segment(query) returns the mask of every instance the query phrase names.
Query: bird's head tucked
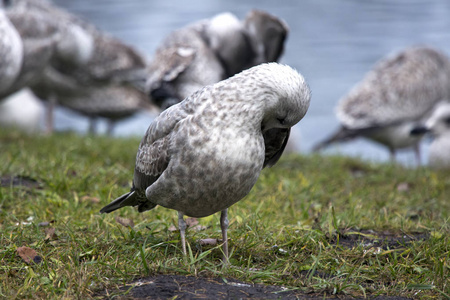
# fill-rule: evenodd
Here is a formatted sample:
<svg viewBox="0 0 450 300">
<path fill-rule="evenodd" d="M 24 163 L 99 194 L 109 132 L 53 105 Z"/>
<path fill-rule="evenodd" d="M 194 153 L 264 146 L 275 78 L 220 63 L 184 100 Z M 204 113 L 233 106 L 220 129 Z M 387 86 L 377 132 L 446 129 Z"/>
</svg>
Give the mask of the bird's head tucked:
<svg viewBox="0 0 450 300">
<path fill-rule="evenodd" d="M 289 66 L 273 63 L 258 65 L 263 69 L 263 88 L 264 114 L 262 120 L 261 129 L 264 132 L 273 128 L 290 128 L 299 122 L 304 116 L 309 108 L 311 93 L 309 88 L 303 76 Z"/>
</svg>

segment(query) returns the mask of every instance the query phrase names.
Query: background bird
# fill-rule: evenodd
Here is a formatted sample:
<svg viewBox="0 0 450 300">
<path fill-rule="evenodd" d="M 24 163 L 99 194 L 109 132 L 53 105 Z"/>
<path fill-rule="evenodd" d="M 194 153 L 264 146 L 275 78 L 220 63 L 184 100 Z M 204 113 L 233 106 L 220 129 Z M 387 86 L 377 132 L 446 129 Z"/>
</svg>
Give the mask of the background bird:
<svg viewBox="0 0 450 300">
<path fill-rule="evenodd" d="M 163 109 L 179 102 L 204 86 L 218 82 L 248 68 L 264 62 L 277 61 L 283 52 L 284 44 L 288 31 L 287 25 L 281 20 L 263 11 L 255 10 L 249 13 L 244 21 L 240 21 L 236 16 L 230 13 L 221 13 L 209 19 L 199 21 L 173 32 L 166 37 L 157 50 L 149 68 L 149 78 L 147 82 L 147 89 L 150 96 L 155 103 Z"/>
<path fill-rule="evenodd" d="M 301 120 L 309 107 L 310 99 L 310 91 L 303 77 L 290 67 L 274 63 L 262 64 L 242 72 L 228 79 L 201 89 L 180 103 L 162 112 L 149 127 L 140 144 L 137 155 L 132 189 L 102 209 L 101 213 L 108 213 L 125 206 L 138 206 L 139 213 L 151 209 L 158 205 L 177 210 L 179 215 L 179 223 L 183 253 L 186 254 L 185 239 L 186 224 L 182 216 L 203 217 L 221 211 L 221 224 L 225 262 L 228 258 L 227 234 L 228 222 L 227 211 L 228 207 L 240 200 L 251 190 L 263 168 L 275 164 L 283 151 L 289 135 L 290 128 Z"/>
<path fill-rule="evenodd" d="M 54 54 L 55 48 L 60 36 L 59 26 L 55 20 L 48 18 L 38 13 L 31 7 L 27 1 L 23 0 L 12 0 L 7 6 L 5 12 L 6 16 L 14 27 L 10 29 L 9 35 L 16 31 L 21 43 L 22 50 L 17 50 L 22 56 L 20 70 L 13 83 L 8 85 L 8 88 L 3 88 L 0 93 L 0 98 L 4 98 L 37 81 L 41 75 L 43 70 L 46 68 Z"/>
<path fill-rule="evenodd" d="M 341 100 L 336 109 L 336 114 L 341 124 L 341 128 L 335 133 L 314 147 L 316 151 L 336 142 L 346 141 L 360 136 L 368 138 L 385 146 L 389 149 L 392 161 L 395 160 L 395 153 L 397 149 L 413 147 L 415 151 L 418 164 L 420 163 L 419 141 L 423 135 L 411 134 L 411 132 L 419 122 L 428 115 L 438 101 L 450 97 L 450 62 L 445 54 L 428 47 L 410 47 L 396 54 L 383 59 L 375 65 L 373 69 Z"/>
<path fill-rule="evenodd" d="M 112 123 L 116 120 L 130 116 L 140 110 L 152 108 L 147 96 L 143 92 L 146 75 L 146 59 L 130 46 L 96 28 L 91 24 L 55 6 L 49 2 L 41 0 L 16 0 L 10 13 L 14 20 L 14 25 L 21 31 L 25 31 L 24 26 L 28 21 L 28 15 L 33 14 L 40 23 L 27 27 L 52 26 L 58 35 L 51 51 L 46 53 L 50 56 L 37 78 L 28 84 L 31 90 L 42 99 L 49 100 L 47 116 L 47 131 L 51 132 L 53 128 L 53 108 L 56 103 L 90 117 L 92 122 L 90 128 L 95 128 L 92 124 L 95 117 L 107 117 Z M 29 35 L 23 35 L 22 39 L 26 40 Z M 30 38 L 37 36 L 30 33 Z M 111 124 L 109 131 L 113 130 Z"/>
</svg>

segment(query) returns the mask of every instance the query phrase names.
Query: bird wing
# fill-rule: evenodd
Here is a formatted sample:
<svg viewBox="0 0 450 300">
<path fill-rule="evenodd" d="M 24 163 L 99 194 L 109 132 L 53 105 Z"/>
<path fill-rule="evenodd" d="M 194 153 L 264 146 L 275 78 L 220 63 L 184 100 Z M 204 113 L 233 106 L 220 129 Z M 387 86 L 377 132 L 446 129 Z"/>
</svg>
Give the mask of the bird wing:
<svg viewBox="0 0 450 300">
<path fill-rule="evenodd" d="M 274 165 L 278 161 L 282 154 L 287 144 L 289 138 L 290 132 L 290 128 L 273 128 L 264 133 L 263 134 L 265 146 L 265 158 L 263 167 L 270 167 Z"/>
<path fill-rule="evenodd" d="M 218 59 L 213 52 L 208 46 L 202 35 L 203 33 L 202 29 L 207 21 L 201 21 L 175 31 L 167 36 L 158 48 L 152 61 L 149 68 L 149 77 L 146 84 L 146 88 L 153 101 L 160 107 L 164 107 L 165 101 L 169 98 L 175 99 L 179 102 L 204 86 L 213 84 L 225 78 L 224 70 Z"/>
<path fill-rule="evenodd" d="M 189 111 L 185 110 L 187 106 L 184 102 L 179 104 L 175 105 L 164 111 L 153 121 L 147 130 L 139 146 L 136 157 L 136 163 L 133 184 L 134 189 L 144 190 L 154 182 L 155 182 L 168 166 L 170 159 L 169 147 L 171 135 L 177 124 L 189 115 Z"/>
<path fill-rule="evenodd" d="M 92 57 L 89 62 L 88 67 L 89 74 L 93 79 L 102 80 L 113 80 L 117 82 L 135 82 L 141 80 L 143 81 L 146 76 L 146 62 L 144 58 L 137 50 L 130 46 L 109 35 L 99 31 L 93 33 L 94 36 L 95 50 Z"/>
<path fill-rule="evenodd" d="M 78 26 L 90 36 L 94 38 L 94 50 L 88 64 L 80 66 L 64 66 L 64 62 L 58 66 L 61 72 L 68 73 L 80 80 L 85 80 L 91 84 L 89 81 L 110 82 L 108 81 L 134 83 L 140 80 L 143 81 L 147 75 L 145 70 L 146 66 L 146 61 L 143 55 L 133 47 L 124 43 L 118 39 L 98 29 L 92 24 L 77 16 L 46 1 L 27 1 L 27 7 L 40 15 L 46 20 L 53 20 L 66 30 L 70 27 Z"/>
<path fill-rule="evenodd" d="M 166 82 L 170 82 L 175 81 L 178 76 L 186 70 L 192 63 L 196 54 L 195 48 L 181 46 L 177 47 L 162 48 L 157 51 L 153 60 L 149 68 L 149 77 L 146 83 L 146 88 L 150 94 L 155 98 L 159 98 L 159 94 L 175 96 L 176 92 L 174 91 L 164 91 L 161 89 L 167 89 L 167 85 L 163 84 Z"/>
<path fill-rule="evenodd" d="M 409 120 L 416 120 L 431 110 L 435 103 L 449 96 L 448 82 L 450 81 L 450 62 L 445 55 L 430 48 L 420 47 L 412 47 L 394 56 L 384 58 L 374 66 L 373 70 L 368 73 L 363 80 L 359 83 L 341 100 L 336 109 L 337 117 L 345 127 L 352 129 L 360 129 L 390 125 Z"/>
<path fill-rule="evenodd" d="M 150 144 L 141 144 L 137 152 L 133 184 L 136 189 L 144 190 L 156 181 L 166 168 L 170 160 L 170 157 L 168 153 L 168 145 L 170 138 L 167 136 L 157 140 Z"/>
<path fill-rule="evenodd" d="M 149 72 L 159 80 L 168 82 L 173 81 L 193 63 L 194 59 L 198 53 L 199 49 L 202 49 L 205 45 L 198 32 L 191 26 L 187 26 L 187 27 L 177 30 L 168 35 L 156 51 L 155 56 L 150 65 Z"/>
</svg>

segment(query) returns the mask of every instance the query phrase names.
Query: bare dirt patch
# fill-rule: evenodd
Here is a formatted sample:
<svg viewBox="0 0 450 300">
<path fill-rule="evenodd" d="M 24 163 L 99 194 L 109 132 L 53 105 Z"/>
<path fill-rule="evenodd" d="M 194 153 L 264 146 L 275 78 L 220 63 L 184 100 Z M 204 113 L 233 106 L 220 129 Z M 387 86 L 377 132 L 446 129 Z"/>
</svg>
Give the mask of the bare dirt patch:
<svg viewBox="0 0 450 300">
<path fill-rule="evenodd" d="M 122 300 L 129 299 L 289 299 L 306 299 L 310 300 L 317 299 L 364 299 L 360 298 L 311 294 L 307 294 L 297 290 L 291 290 L 278 286 L 255 284 L 238 281 L 233 279 L 205 278 L 191 276 L 171 275 L 158 275 L 141 279 L 121 288 L 121 291 L 128 294 L 113 298 Z M 410 298 L 398 297 L 387 297 L 380 296 L 368 299 L 385 300 L 405 300 Z M 106 300 L 113 297 L 104 295 Z"/>
<path fill-rule="evenodd" d="M 36 188 L 40 188 L 42 187 L 42 183 L 41 183 L 35 179 L 27 176 L 15 175 L 5 175 L 0 177 L 0 186 L 3 187 L 11 187 L 9 186 L 18 187 L 24 187 L 32 189 Z"/>
<path fill-rule="evenodd" d="M 212 278 L 207 278 L 191 276 L 173 275 L 155 275 L 148 277 L 142 278 L 123 287 L 119 291 L 109 292 L 104 292 L 99 296 L 109 300 L 115 294 L 114 299 L 230 299 L 363 299 L 343 295 L 311 294 L 305 293 L 299 290 L 291 289 L 279 286 L 256 284 L 239 281 L 234 279 Z M 361 246 L 382 249 L 395 249 L 406 247 L 410 243 L 414 241 L 427 239 L 429 235 L 425 233 L 415 233 L 411 234 L 401 233 L 395 233 L 387 231 L 377 232 L 370 230 L 365 230 L 347 229 L 340 234 L 338 239 L 331 241 L 335 245 L 351 248 Z M 405 297 L 383 296 L 371 297 L 368 294 L 368 299 L 385 300 L 402 300 L 411 299 Z"/>
<path fill-rule="evenodd" d="M 409 233 L 399 233 L 388 231 L 382 231 L 378 232 L 371 230 L 367 230 L 347 229 L 337 238 L 332 241 L 332 243 L 343 247 L 352 248 L 360 245 L 364 247 L 377 247 L 384 250 L 391 249 L 396 249 L 406 247 L 412 242 L 421 240 L 425 240 L 429 238 L 429 234 L 421 232 Z"/>
</svg>

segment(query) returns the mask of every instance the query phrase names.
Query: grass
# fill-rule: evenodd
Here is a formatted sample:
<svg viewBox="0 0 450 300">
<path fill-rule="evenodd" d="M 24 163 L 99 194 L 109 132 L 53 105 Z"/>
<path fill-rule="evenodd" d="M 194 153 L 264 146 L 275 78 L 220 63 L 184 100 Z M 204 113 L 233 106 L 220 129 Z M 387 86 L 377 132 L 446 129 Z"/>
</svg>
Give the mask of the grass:
<svg viewBox="0 0 450 300">
<path fill-rule="evenodd" d="M 385 164 L 364 162 L 353 158 L 290 155 L 282 158 L 275 167 L 265 170 L 249 195 L 229 209 L 231 266 L 224 268 L 221 263 L 221 247 L 201 248 L 196 241 L 208 237 L 220 237 L 219 214 L 198 220 L 207 229 L 199 231 L 188 230 L 189 255 L 183 259 L 178 232 L 169 229 L 178 222 L 176 211 L 159 207 L 141 215 L 132 208 L 123 209 L 109 215 L 99 215 L 99 209 L 129 189 L 133 172 L 135 155 L 139 138 L 115 139 L 103 137 L 85 137 L 72 134 L 59 134 L 52 136 L 28 136 L 14 131 L 0 133 L 0 172 L 2 176 L 23 176 L 37 180 L 40 186 L 36 188 L 12 185 L 0 188 L 0 298 L 96 298 L 102 290 L 111 295 L 123 284 L 150 274 L 175 274 L 230 278 L 261 283 L 281 285 L 306 292 L 360 296 L 376 295 L 405 296 L 420 299 L 442 299 L 450 296 L 450 171 L 431 171 L 426 168 L 411 169 Z M 28 264 L 17 255 L 17 248 L 23 246 L 33 248 L 43 261 Z M 116 220 L 117 216 L 135 222 L 133 228 L 120 225 Z M 347 245 L 342 242 L 353 235 L 367 239 Z M 418 232 L 423 237 L 408 243 L 401 242 L 403 236 L 417 236 Z M 394 243 L 383 244 L 383 239 L 391 235 L 399 237 Z M 50 222 L 49 226 L 40 226 L 42 222 Z M 54 235 L 47 228 L 55 228 Z"/>
</svg>

